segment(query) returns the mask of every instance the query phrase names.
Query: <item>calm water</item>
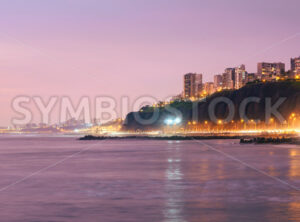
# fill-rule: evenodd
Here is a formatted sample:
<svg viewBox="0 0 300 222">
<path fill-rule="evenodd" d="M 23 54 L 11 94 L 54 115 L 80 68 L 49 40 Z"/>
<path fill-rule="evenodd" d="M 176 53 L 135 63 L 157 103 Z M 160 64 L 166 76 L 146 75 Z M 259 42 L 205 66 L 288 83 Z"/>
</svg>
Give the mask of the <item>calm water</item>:
<svg viewBox="0 0 300 222">
<path fill-rule="evenodd" d="M 161 221 L 179 222 L 190 221 L 300 221 L 300 192 L 274 179 L 252 169 L 196 141 L 140 141 L 136 140 L 118 141 L 78 141 L 73 138 L 56 138 L 0 136 L 0 211 L 1 221 L 126 221 L 150 222 Z M 239 145 L 237 140 L 211 140 L 203 142 L 273 176 L 279 178 L 292 185 L 300 188 L 300 147 L 288 145 L 267 146 L 249 145 Z"/>
</svg>

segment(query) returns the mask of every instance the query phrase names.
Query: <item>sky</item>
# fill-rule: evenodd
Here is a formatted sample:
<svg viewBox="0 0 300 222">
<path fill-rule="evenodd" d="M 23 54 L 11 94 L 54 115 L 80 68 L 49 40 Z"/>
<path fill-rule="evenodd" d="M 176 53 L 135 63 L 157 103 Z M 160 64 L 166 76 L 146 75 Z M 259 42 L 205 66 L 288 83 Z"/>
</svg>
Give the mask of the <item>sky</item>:
<svg viewBox="0 0 300 222">
<path fill-rule="evenodd" d="M 1 79 L 0 90 L 0 126 L 10 125 L 12 117 L 17 115 L 11 108 L 12 99 L 19 95 L 40 96 L 46 100 L 51 96 L 69 96 L 76 102 L 82 96 L 94 97 L 98 95 L 109 95 L 117 100 L 122 96 L 128 96 L 133 100 L 142 95 L 150 95 L 160 99 L 181 93 L 183 74 L 190 72 L 203 73 L 205 81 L 212 81 L 213 75 L 222 73 L 226 67 L 233 67 L 244 63 L 248 72 L 256 72 L 257 62 L 284 62 L 288 70 L 290 66 L 290 58 L 300 56 L 300 0 L 294 0 L 204 0 L 171 0 L 49 0 L 0 0 L 0 75 Z"/>
</svg>

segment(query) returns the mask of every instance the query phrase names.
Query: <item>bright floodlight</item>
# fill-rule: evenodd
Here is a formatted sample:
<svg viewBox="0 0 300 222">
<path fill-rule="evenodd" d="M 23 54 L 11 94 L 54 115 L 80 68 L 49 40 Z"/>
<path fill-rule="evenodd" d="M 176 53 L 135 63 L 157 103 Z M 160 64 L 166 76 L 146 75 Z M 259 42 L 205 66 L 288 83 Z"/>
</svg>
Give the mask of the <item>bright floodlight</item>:
<svg viewBox="0 0 300 222">
<path fill-rule="evenodd" d="M 175 124 L 179 124 L 181 122 L 181 118 L 177 117 L 178 118 L 175 118 L 174 122 Z"/>
<path fill-rule="evenodd" d="M 165 124 L 169 125 L 173 124 L 173 120 L 169 118 L 170 119 L 166 119 L 165 122 Z"/>
</svg>

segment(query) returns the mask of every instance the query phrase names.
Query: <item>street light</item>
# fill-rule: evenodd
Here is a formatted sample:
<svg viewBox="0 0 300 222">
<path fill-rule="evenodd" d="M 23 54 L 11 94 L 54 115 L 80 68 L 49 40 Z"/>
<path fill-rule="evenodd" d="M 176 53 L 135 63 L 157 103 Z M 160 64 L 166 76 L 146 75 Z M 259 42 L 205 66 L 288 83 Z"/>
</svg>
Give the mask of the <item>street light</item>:
<svg viewBox="0 0 300 222">
<path fill-rule="evenodd" d="M 173 120 L 169 118 L 164 121 L 166 125 L 172 125 L 173 124 Z"/>
<path fill-rule="evenodd" d="M 168 118 L 164 120 L 164 123 L 167 125 L 176 125 L 182 122 L 182 119 L 178 117 L 174 118 L 176 119 L 172 118 Z"/>
<path fill-rule="evenodd" d="M 175 117 L 174 124 L 178 124 L 181 123 L 182 119 L 181 121 L 181 118 L 177 117 L 176 119 Z"/>
</svg>

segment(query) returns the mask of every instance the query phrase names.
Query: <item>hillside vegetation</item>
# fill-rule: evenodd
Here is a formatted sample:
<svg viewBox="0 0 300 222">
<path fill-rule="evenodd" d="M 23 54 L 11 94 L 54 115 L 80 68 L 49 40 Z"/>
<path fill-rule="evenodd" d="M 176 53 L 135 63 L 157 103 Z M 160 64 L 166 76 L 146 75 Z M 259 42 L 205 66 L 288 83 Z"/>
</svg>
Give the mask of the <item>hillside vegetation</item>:
<svg viewBox="0 0 300 222">
<path fill-rule="evenodd" d="M 287 98 L 280 106 L 278 110 L 286 120 L 292 112 L 300 113 L 300 81 L 284 81 L 280 82 L 258 83 L 249 84 L 238 90 L 228 90 L 216 93 L 206 98 L 207 99 L 193 102 L 189 101 L 176 101 L 164 107 L 144 107 L 138 112 L 132 112 L 127 115 L 123 128 L 127 130 L 136 130 L 157 129 L 166 124 L 164 120 L 170 116 L 175 116 L 174 112 L 170 112 L 170 107 L 175 108 L 182 114 L 182 120 L 181 124 L 184 125 L 189 121 L 193 120 L 196 115 L 198 122 L 210 121 L 208 110 L 209 105 L 215 98 L 224 97 L 229 99 L 234 103 L 235 113 L 234 120 L 240 120 L 239 109 L 241 103 L 245 98 L 254 97 L 260 98 L 260 103 L 249 103 L 246 109 L 246 114 L 249 119 L 259 119 L 263 121 L 265 120 L 265 116 L 266 98 L 270 98 L 273 105 L 280 97 Z M 224 119 L 228 113 L 228 106 L 222 102 L 216 105 L 215 112 L 217 118 Z M 150 119 L 153 115 L 155 111 L 157 113 L 157 117 L 154 122 L 143 124 L 139 123 L 135 117 L 137 114 L 143 119 Z M 194 112 L 194 118 L 193 115 L 193 110 Z"/>
</svg>

